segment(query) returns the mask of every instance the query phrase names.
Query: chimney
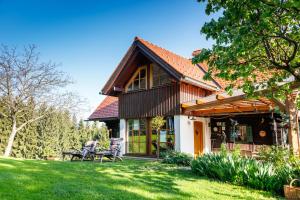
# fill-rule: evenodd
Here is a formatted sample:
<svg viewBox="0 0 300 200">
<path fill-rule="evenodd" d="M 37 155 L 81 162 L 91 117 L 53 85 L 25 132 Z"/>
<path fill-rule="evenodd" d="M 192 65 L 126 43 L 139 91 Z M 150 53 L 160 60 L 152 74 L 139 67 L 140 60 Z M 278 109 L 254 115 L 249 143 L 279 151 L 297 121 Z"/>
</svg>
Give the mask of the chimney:
<svg viewBox="0 0 300 200">
<path fill-rule="evenodd" d="M 194 57 L 200 54 L 201 53 L 201 49 L 196 49 L 198 50 L 194 50 L 192 53 L 193 58 Z"/>
</svg>

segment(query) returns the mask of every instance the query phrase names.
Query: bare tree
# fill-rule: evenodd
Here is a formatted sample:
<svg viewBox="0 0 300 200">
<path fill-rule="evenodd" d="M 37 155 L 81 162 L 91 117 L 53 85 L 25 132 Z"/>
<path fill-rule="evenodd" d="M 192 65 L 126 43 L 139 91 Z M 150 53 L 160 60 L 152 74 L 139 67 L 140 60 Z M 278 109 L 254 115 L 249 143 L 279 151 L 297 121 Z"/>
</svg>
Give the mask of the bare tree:
<svg viewBox="0 0 300 200">
<path fill-rule="evenodd" d="M 14 140 L 18 132 L 27 125 L 44 117 L 49 113 L 46 109 L 43 113 L 37 112 L 29 119 L 21 123 L 19 119 L 23 117 L 24 114 L 39 109 L 41 105 L 46 105 L 57 108 L 68 104 L 72 98 L 69 93 L 62 94 L 66 86 L 71 83 L 70 79 L 62 72 L 59 71 L 56 64 L 51 62 L 41 62 L 35 46 L 31 45 L 32 46 L 25 47 L 23 52 L 19 53 L 16 48 L 10 48 L 6 46 L 0 46 L 0 100 L 3 101 L 4 108 L 0 110 L 0 116 L 8 118 L 11 120 L 11 131 L 6 148 L 5 149 L 4 156 L 8 157 L 11 153 Z"/>
</svg>

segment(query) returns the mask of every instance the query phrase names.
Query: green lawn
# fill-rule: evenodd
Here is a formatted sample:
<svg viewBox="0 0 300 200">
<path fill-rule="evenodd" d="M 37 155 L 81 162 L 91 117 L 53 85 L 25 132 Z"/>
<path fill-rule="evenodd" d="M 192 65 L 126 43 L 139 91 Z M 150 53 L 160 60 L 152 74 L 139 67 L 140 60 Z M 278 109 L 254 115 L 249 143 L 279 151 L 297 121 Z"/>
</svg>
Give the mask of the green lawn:
<svg viewBox="0 0 300 200">
<path fill-rule="evenodd" d="M 26 200 L 39 199 L 124 199 L 165 199 L 244 199 L 276 199 L 268 193 L 218 182 L 196 177 L 188 169 L 182 169 L 152 161 L 130 160 L 114 163 L 108 162 L 102 163 L 92 162 L 46 161 L 28 160 L 8 159 L 0 158 L 0 200 L 13 199 L 22 199 Z"/>
</svg>

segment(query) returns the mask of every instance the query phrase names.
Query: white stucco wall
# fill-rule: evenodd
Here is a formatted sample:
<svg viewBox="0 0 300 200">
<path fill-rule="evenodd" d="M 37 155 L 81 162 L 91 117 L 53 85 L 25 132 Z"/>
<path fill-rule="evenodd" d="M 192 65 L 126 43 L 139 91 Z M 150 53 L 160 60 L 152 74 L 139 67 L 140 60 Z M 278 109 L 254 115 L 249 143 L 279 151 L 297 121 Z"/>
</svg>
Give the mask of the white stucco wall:
<svg viewBox="0 0 300 200">
<path fill-rule="evenodd" d="M 191 120 L 187 117 L 189 116 L 180 115 L 176 115 L 175 117 L 174 115 L 175 141 L 175 150 L 191 154 L 194 154 L 194 121 L 199 121 L 203 122 L 203 133 L 204 149 L 204 153 L 209 153 L 211 150 L 211 145 L 210 138 L 211 134 L 210 127 L 208 127 L 210 120 L 209 118 L 202 118 L 196 117 L 195 119 L 197 120 Z"/>
<path fill-rule="evenodd" d="M 119 126 L 120 130 L 120 138 L 124 138 L 123 139 L 121 146 L 121 151 L 122 155 L 125 154 L 125 149 L 126 151 L 125 147 L 126 141 L 125 142 L 126 138 L 126 120 L 124 119 L 120 119 L 120 124 L 119 122 L 120 126 L 119 124 L 120 128 Z"/>
</svg>

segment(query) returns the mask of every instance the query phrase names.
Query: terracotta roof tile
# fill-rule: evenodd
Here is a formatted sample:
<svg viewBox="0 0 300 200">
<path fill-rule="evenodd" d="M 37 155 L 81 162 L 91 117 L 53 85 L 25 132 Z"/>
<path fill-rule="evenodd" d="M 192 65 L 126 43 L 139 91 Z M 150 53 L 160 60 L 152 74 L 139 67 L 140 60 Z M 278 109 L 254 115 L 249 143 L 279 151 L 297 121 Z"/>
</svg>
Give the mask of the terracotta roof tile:
<svg viewBox="0 0 300 200">
<path fill-rule="evenodd" d="M 200 69 L 199 66 L 192 64 L 192 60 L 183 57 L 165 49 L 149 42 L 138 37 L 134 39 L 140 42 L 149 49 L 153 52 L 168 64 L 176 70 L 176 71 L 185 76 L 191 78 L 195 80 L 200 81 L 214 87 L 219 87 L 213 81 L 209 81 L 203 80 L 203 76 L 205 75 L 205 69 Z"/>
<path fill-rule="evenodd" d="M 100 104 L 96 109 L 90 116 L 88 119 L 91 120 L 96 119 L 100 119 L 114 118 L 118 118 L 118 97 L 108 96 L 100 103 Z"/>
</svg>

